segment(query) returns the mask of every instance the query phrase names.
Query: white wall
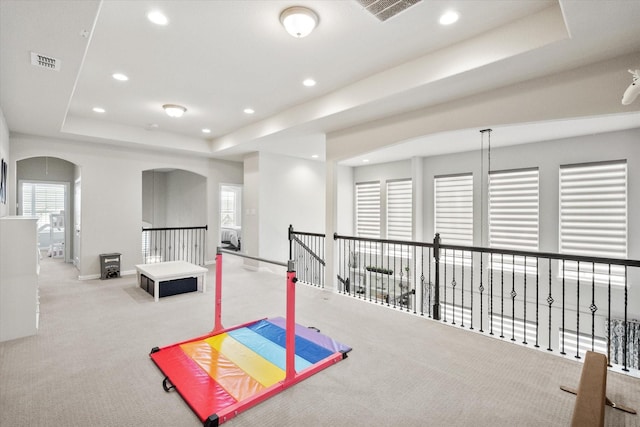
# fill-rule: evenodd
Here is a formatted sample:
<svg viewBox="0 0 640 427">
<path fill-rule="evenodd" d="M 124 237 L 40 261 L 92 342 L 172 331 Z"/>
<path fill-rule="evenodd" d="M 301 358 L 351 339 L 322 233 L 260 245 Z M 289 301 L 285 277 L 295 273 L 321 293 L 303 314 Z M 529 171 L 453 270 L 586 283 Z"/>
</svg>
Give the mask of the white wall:
<svg viewBox="0 0 640 427">
<path fill-rule="evenodd" d="M 167 173 L 166 208 L 166 219 L 167 227 L 180 227 L 203 226 L 207 224 L 207 213 L 206 209 L 207 191 L 206 179 L 203 176 L 182 170 L 175 170 Z M 216 197 L 219 190 L 211 193 L 211 197 Z"/>
<path fill-rule="evenodd" d="M 260 206 L 259 219 L 260 229 L 259 250 L 260 256 L 280 261 L 287 261 L 289 252 L 287 228 L 292 224 L 295 230 L 320 233 L 324 232 L 325 216 L 325 173 L 324 164 L 320 162 L 285 156 L 281 156 L 265 153 L 260 153 Z"/>
<path fill-rule="evenodd" d="M 122 252 L 122 272 L 131 272 L 135 270 L 134 265 L 142 261 L 140 247 L 140 234 L 142 214 L 142 171 L 159 168 L 167 168 L 188 170 L 206 177 L 207 222 L 209 226 L 206 260 L 213 260 L 219 232 L 219 182 L 242 183 L 242 164 L 211 159 L 182 156 L 171 153 L 155 153 L 85 142 L 77 142 L 26 135 L 13 135 L 11 139 L 12 161 L 8 167 L 15 167 L 15 162 L 24 158 L 47 156 L 62 158 L 78 165 L 82 171 L 82 223 L 80 277 L 93 277 L 99 274 L 99 253 Z M 15 205 L 15 194 L 11 200 Z"/>
<path fill-rule="evenodd" d="M 5 162 L 9 163 L 9 157 L 10 153 L 9 148 L 10 144 L 9 137 L 9 132 L 4 115 L 0 108 L 0 159 L 4 159 Z M 5 204 L 0 203 L 0 217 L 7 216 L 9 213 L 8 204 Z M 13 182 L 9 180 L 9 173 L 7 177 L 8 182 Z M 13 190 L 7 189 L 8 193 L 9 193 Z M 8 169 L 10 166 L 8 163 Z M 6 202 L 8 203 L 8 197 Z"/>
<path fill-rule="evenodd" d="M 242 251 L 251 256 L 259 256 L 260 226 L 259 222 L 260 204 L 260 158 L 258 153 L 253 153 L 246 156 L 244 160 L 243 218 L 242 222 L 243 224 L 242 237 L 243 235 Z"/>
<path fill-rule="evenodd" d="M 353 235 L 354 231 L 355 205 L 354 180 L 354 168 L 346 166 L 337 166 L 337 194 L 336 198 L 339 215 L 337 215 L 336 233 L 346 235 Z"/>
</svg>

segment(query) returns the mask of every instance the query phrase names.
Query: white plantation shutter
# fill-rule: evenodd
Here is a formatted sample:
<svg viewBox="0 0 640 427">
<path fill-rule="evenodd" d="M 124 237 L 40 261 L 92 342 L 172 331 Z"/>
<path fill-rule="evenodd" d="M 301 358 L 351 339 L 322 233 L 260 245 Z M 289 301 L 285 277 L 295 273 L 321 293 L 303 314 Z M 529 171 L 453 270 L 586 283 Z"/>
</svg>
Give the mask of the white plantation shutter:
<svg viewBox="0 0 640 427">
<path fill-rule="evenodd" d="M 539 207 L 539 169 L 527 169 L 489 173 L 489 242 L 491 247 L 529 251 L 538 251 Z"/>
<path fill-rule="evenodd" d="M 380 182 L 374 182 L 356 183 L 356 231 L 358 237 L 375 238 L 380 238 Z"/>
<path fill-rule="evenodd" d="M 236 192 L 227 190 L 221 190 L 221 224 L 224 228 L 224 226 L 237 226 L 236 216 L 237 218 L 236 209 L 237 204 L 236 201 Z"/>
<path fill-rule="evenodd" d="M 24 182 L 22 185 L 22 215 L 38 217 L 38 226 L 39 228 L 50 223 L 50 213 L 58 214 L 65 209 L 65 184 L 60 184 L 42 183 Z"/>
<path fill-rule="evenodd" d="M 435 218 L 435 222 L 434 226 L 435 232 L 440 234 L 441 242 L 445 244 L 471 246 L 473 243 L 473 178 L 472 174 L 464 174 L 462 175 L 434 177 Z"/>
<path fill-rule="evenodd" d="M 412 240 L 412 182 L 409 178 L 408 180 L 388 181 L 387 186 L 387 239 L 392 240 Z"/>
<path fill-rule="evenodd" d="M 560 166 L 560 252 L 564 253 L 600 257 L 627 258 L 627 161 L 616 161 L 574 165 Z M 580 263 L 580 280 L 591 280 L 594 273 L 597 282 L 607 282 L 609 277 L 607 264 L 593 266 L 589 263 Z M 624 284 L 624 267 L 611 266 L 611 283 Z M 577 276 L 577 262 L 565 262 L 565 271 Z"/>
</svg>

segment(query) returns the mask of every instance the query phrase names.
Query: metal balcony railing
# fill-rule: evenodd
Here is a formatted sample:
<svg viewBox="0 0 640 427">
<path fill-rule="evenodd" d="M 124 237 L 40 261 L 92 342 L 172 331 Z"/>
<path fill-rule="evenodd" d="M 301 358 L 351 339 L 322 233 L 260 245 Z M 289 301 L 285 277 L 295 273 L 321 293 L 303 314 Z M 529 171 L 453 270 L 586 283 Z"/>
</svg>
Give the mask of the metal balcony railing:
<svg viewBox="0 0 640 427">
<path fill-rule="evenodd" d="M 204 265 L 206 253 L 206 233 L 209 226 L 188 227 L 156 228 L 142 228 L 142 255 L 144 264 L 180 260 L 189 262 L 198 265 Z"/>
</svg>

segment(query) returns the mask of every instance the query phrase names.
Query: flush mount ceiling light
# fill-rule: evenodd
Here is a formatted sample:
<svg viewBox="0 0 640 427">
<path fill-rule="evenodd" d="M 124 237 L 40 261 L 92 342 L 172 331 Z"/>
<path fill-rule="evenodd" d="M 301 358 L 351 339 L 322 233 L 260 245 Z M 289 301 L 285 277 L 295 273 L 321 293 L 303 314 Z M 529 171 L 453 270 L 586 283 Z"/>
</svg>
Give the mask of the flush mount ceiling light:
<svg viewBox="0 0 640 427">
<path fill-rule="evenodd" d="M 280 16 L 280 20 L 286 31 L 294 37 L 299 38 L 305 37 L 311 33 L 317 25 L 319 20 L 318 15 L 313 11 L 305 7 L 297 6 L 296 6 L 285 9 Z"/>
<path fill-rule="evenodd" d="M 171 104 L 166 104 L 162 106 L 168 116 L 178 118 L 182 116 L 187 110 L 185 107 L 179 105 Z"/>
</svg>

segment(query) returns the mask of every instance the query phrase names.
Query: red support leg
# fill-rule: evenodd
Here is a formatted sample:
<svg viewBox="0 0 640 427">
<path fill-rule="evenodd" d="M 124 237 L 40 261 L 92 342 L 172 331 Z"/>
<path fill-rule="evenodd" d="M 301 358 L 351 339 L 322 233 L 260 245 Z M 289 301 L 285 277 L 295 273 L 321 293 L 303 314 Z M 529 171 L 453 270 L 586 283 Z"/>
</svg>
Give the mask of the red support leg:
<svg viewBox="0 0 640 427">
<path fill-rule="evenodd" d="M 221 321 L 221 314 L 222 296 L 221 292 L 222 288 L 222 254 L 217 252 L 216 259 L 216 272 L 215 295 L 215 300 L 214 327 L 212 333 L 216 333 L 222 331 L 224 328 Z"/>
<path fill-rule="evenodd" d="M 286 374 L 284 382 L 285 384 L 293 380 L 296 374 L 295 367 L 295 284 L 297 280 L 295 271 L 287 271 L 287 296 L 286 319 Z M 289 270 L 293 270 L 290 265 Z"/>
</svg>

